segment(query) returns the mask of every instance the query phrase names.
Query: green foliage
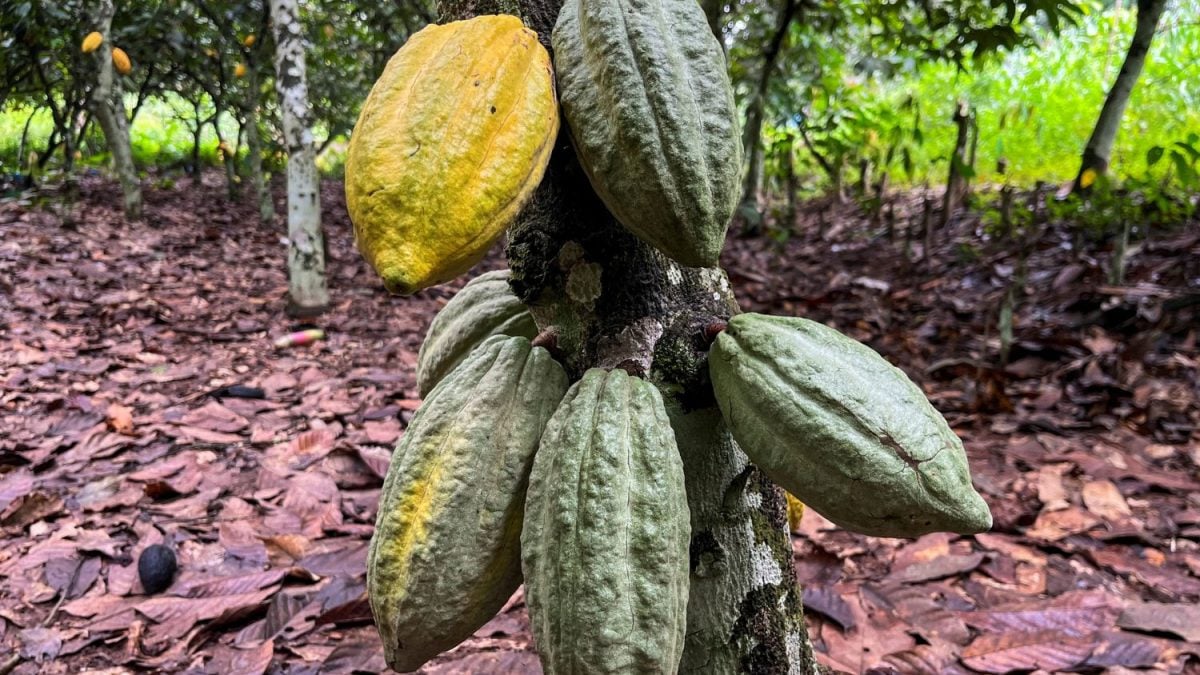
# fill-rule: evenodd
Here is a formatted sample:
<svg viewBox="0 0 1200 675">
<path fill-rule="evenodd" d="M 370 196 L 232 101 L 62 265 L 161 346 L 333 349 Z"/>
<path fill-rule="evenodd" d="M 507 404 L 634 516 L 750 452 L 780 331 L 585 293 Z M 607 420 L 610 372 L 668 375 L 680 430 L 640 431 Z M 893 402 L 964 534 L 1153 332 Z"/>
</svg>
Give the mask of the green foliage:
<svg viewBox="0 0 1200 675">
<path fill-rule="evenodd" d="M 821 64 L 841 77 L 827 76 L 811 88 L 810 100 L 800 109 L 816 149 L 833 157 L 843 153 L 879 159 L 878 149 L 868 140 L 906 135 L 902 147 L 893 155 L 892 174 L 901 184 L 944 183 L 956 131 L 949 115 L 960 98 L 972 104 L 980 135 L 973 179 L 986 183 L 1009 182 L 1028 186 L 1036 181 L 1060 182 L 1072 179 L 1078 170 L 1080 154 L 1129 43 L 1135 17 L 1133 11 L 1102 10 L 1095 4 L 1085 4 L 1083 18 L 1057 35 L 1044 34 L 1036 45 L 1026 45 L 1000 58 L 968 59 L 961 63 L 928 62 L 892 77 L 857 72 L 838 54 Z M 1153 156 L 1175 167 L 1166 180 L 1178 190 L 1193 186 L 1186 137 L 1200 129 L 1200 84 L 1194 64 L 1200 62 L 1200 24 L 1188 19 L 1200 13 L 1198 0 L 1180 0 L 1169 7 L 1127 111 L 1113 153 L 1112 175 L 1120 180 L 1143 177 Z M 801 157 L 810 171 L 820 171 L 819 162 L 810 155 Z M 1148 151 L 1156 146 L 1163 148 L 1154 155 Z M 897 113 L 911 108 L 911 115 Z"/>
<path fill-rule="evenodd" d="M 118 45 L 133 58 L 134 72 L 120 80 L 131 117 L 135 159 L 140 165 L 173 164 L 186 160 L 219 161 L 216 147 L 223 140 L 236 154 L 249 108 L 257 108 L 268 159 L 279 156 L 275 120 L 273 51 L 267 6 L 263 0 L 151 0 L 137 3 L 120 3 L 102 50 Z M 0 0 L 0 130 L 0 162 L 15 169 L 24 125 L 32 113 L 27 149 L 36 152 L 41 164 L 61 148 L 64 160 L 74 160 L 68 150 L 95 136 L 85 109 L 93 75 L 80 51 L 80 41 L 91 29 L 88 0 Z M 303 17 L 309 30 L 309 80 L 317 142 L 323 147 L 350 131 L 362 99 L 388 58 L 409 35 L 433 18 L 426 0 L 390 3 L 368 3 L 345 1 L 311 3 Z M 87 144 L 85 151 L 103 153 L 103 141 Z M 139 124 L 139 117 L 152 110 L 150 124 Z"/>
</svg>

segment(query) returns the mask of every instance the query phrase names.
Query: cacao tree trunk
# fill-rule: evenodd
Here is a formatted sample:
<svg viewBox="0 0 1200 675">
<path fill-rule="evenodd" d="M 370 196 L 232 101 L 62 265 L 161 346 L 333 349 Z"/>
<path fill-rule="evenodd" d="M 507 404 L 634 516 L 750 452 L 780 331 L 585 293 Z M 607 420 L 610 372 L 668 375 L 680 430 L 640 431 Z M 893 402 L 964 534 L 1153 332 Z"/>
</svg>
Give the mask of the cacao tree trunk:
<svg viewBox="0 0 1200 675">
<path fill-rule="evenodd" d="M 743 194 L 738 210 L 739 217 L 743 222 L 743 233 L 749 235 L 760 234 L 762 221 L 758 203 L 758 194 L 762 179 L 763 150 L 761 138 L 766 97 L 781 49 L 789 27 L 799 8 L 798 0 L 784 0 L 777 16 L 775 31 L 763 52 L 762 67 L 757 85 L 747 106 L 744 134 L 745 155 L 747 159 L 747 170 L 743 184 Z"/>
<path fill-rule="evenodd" d="M 320 216 L 319 176 L 315 162 L 306 77 L 304 35 L 296 0 L 270 0 L 270 9 L 276 46 L 275 62 L 276 88 L 279 95 L 284 143 L 288 151 L 287 172 L 288 235 L 289 241 L 288 257 L 290 312 L 295 315 L 312 315 L 322 313 L 329 303 L 326 281 L 325 258 Z"/>
<path fill-rule="evenodd" d="M 269 226 L 274 222 L 275 214 L 274 204 L 262 164 L 262 143 L 259 126 L 260 83 L 257 78 L 257 70 L 252 60 L 247 63 L 247 81 L 249 92 L 244 118 L 248 151 L 248 161 L 252 184 L 262 223 Z"/>
<path fill-rule="evenodd" d="M 113 44 L 111 38 L 111 24 L 115 12 L 112 0 L 97 0 L 94 9 L 93 27 L 104 36 L 104 42 L 91 54 L 97 70 L 97 78 L 91 97 L 93 111 L 103 131 L 122 188 L 124 211 L 128 219 L 139 219 L 142 213 L 142 197 L 139 179 L 133 161 L 128 122 L 125 111 L 120 83 L 115 80 L 111 54 Z M 70 141 L 71 130 L 67 129 L 68 151 L 73 152 Z"/>
<path fill-rule="evenodd" d="M 1112 148 L 1131 93 L 1141 73 L 1158 24 L 1168 0 L 1138 0 L 1138 5 L 1135 31 L 1123 64 L 1105 100 L 1093 131 L 1083 152 L 1080 169 L 1075 181 L 1075 189 L 1086 188 L 1080 183 L 1084 173 L 1089 170 L 1101 175 L 1106 172 L 1111 158 Z"/>
<path fill-rule="evenodd" d="M 577 160 L 564 123 L 543 181 L 510 231 L 507 251 L 514 293 L 528 305 L 540 329 L 555 334 L 555 353 L 573 379 L 590 367 L 621 368 L 649 379 L 664 393 L 684 465 L 692 528 L 687 640 L 680 671 L 686 673 L 819 673 L 805 626 L 787 528 L 784 493 L 749 464 L 724 427 L 707 376 L 707 350 L 712 330 L 738 310 L 726 273 L 717 268 L 681 268 L 619 225 L 593 191 Z M 442 22 L 503 12 L 520 16 L 549 50 L 550 34 L 561 0 L 445 0 L 440 5 Z"/>
</svg>

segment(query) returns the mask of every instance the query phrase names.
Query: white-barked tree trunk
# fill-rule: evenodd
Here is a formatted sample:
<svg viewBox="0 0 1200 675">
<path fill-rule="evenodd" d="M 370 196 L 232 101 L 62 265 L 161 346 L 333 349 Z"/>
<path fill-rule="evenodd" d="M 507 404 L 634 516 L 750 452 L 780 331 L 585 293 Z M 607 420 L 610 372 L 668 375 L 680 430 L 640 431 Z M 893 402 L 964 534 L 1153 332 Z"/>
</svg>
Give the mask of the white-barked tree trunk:
<svg viewBox="0 0 1200 675">
<path fill-rule="evenodd" d="M 287 215 L 289 246 L 288 261 L 290 304 L 289 311 L 294 314 L 310 315 L 322 312 L 329 303 L 320 215 L 319 176 L 316 165 L 306 78 L 304 33 L 300 21 L 297 0 L 271 0 L 270 9 L 276 46 L 275 58 L 276 88 L 279 95 L 284 143 L 288 150 L 287 173 Z"/>
</svg>

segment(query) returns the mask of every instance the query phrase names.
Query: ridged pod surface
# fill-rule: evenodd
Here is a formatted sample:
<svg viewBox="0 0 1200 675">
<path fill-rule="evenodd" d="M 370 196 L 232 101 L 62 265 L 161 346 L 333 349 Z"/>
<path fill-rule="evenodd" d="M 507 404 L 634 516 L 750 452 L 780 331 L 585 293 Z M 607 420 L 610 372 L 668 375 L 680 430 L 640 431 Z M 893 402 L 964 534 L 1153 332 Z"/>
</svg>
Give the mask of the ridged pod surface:
<svg viewBox="0 0 1200 675">
<path fill-rule="evenodd" d="M 132 69 L 132 63 L 126 52 L 120 48 L 114 47 L 111 51 L 111 57 L 114 68 L 120 75 L 126 75 L 130 73 Z"/>
<path fill-rule="evenodd" d="M 565 0 L 552 35 L 561 102 L 581 162 L 596 191 L 624 227 L 687 267 L 715 265 L 738 197 L 743 150 L 736 109 L 722 49 L 696 0 Z"/>
<path fill-rule="evenodd" d="M 532 347 L 524 337 L 492 337 L 436 387 L 418 411 L 394 453 L 383 488 L 375 531 L 369 550 L 367 580 L 369 597 L 389 667 L 402 672 L 416 670 L 429 659 L 467 638 L 494 616 L 521 583 L 520 538 L 528 477 L 543 429 L 568 387 L 567 375 L 544 348 Z"/>
<path fill-rule="evenodd" d="M 992 525 L 988 506 L 972 487 L 967 460 L 960 440 L 915 384 L 872 349 L 828 327 L 812 321 L 747 313 L 733 317 L 710 351 L 709 364 L 715 395 L 733 436 L 749 458 L 773 480 L 833 522 L 849 530 L 873 536 L 914 537 L 933 531 L 972 533 L 985 531 Z"/>
<path fill-rule="evenodd" d="M 527 307 L 513 294 L 509 286 L 510 273 L 507 269 L 484 273 L 473 279 L 463 287 L 435 317 L 420 348 L 416 371 L 419 393 L 423 398 L 458 364 L 491 335 L 508 335 L 532 338 L 537 335 L 537 326 Z"/>
<path fill-rule="evenodd" d="M 547 427 L 531 473 L 522 546 L 527 599 L 534 637 L 544 671 L 550 675 L 621 673 L 675 673 L 682 655 L 688 593 L 690 525 L 682 463 L 660 393 L 652 384 L 618 370 L 591 369 L 568 392 Z"/>
<path fill-rule="evenodd" d="M 559 128 L 558 109 L 549 54 L 515 16 L 499 15 L 428 26 L 417 33 L 393 56 L 367 98 L 350 140 L 346 164 L 346 197 L 358 247 L 391 292 L 408 294 L 457 276 L 479 261 L 501 234 L 542 179 Z"/>
</svg>

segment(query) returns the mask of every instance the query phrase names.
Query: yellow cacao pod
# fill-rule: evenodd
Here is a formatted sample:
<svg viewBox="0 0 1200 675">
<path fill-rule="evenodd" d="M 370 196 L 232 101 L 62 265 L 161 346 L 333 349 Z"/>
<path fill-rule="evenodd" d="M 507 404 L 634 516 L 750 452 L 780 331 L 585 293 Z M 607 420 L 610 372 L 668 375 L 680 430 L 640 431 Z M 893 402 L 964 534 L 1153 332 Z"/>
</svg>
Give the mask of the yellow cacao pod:
<svg viewBox="0 0 1200 675">
<path fill-rule="evenodd" d="M 427 27 L 416 34 L 392 57 L 365 102 L 349 143 L 346 165 L 346 199 L 358 247 L 392 293 L 409 294 L 457 276 L 479 261 L 516 215 L 542 179 L 560 125 L 549 54 L 516 16 L 498 15 Z"/>
<path fill-rule="evenodd" d="M 256 36 L 253 34 L 248 34 L 243 40 L 244 46 L 248 48 L 253 46 L 256 42 Z"/>
<path fill-rule="evenodd" d="M 790 530 L 794 532 L 798 531 L 804 514 L 805 507 L 804 503 L 790 493 L 786 493 L 788 522 Z"/>
<path fill-rule="evenodd" d="M 81 51 L 84 53 L 90 53 L 96 50 L 103 42 L 103 37 L 101 33 L 94 31 L 85 36 L 81 46 Z"/>
<path fill-rule="evenodd" d="M 235 77 L 240 78 L 244 77 L 246 73 L 246 67 L 243 63 L 239 63 L 235 65 L 234 73 Z"/>
<path fill-rule="evenodd" d="M 120 75 L 126 75 L 130 73 L 132 69 L 132 65 L 130 59 L 124 50 L 114 47 L 111 52 L 111 56 L 114 68 Z"/>
</svg>

